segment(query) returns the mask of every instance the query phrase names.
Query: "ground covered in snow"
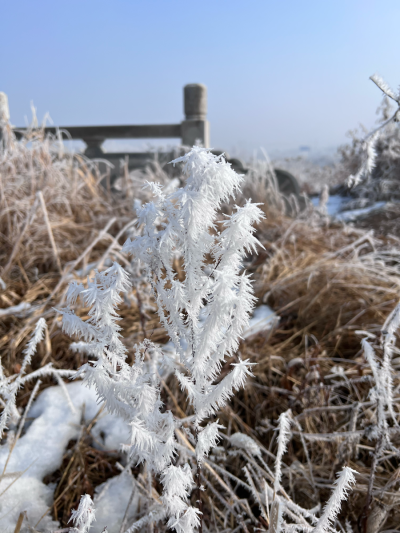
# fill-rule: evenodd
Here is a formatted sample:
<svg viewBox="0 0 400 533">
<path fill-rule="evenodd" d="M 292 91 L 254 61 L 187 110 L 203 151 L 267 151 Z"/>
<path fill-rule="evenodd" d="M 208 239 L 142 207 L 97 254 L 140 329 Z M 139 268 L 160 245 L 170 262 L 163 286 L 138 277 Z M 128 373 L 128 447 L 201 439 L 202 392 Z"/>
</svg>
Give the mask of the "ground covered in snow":
<svg viewBox="0 0 400 533">
<path fill-rule="evenodd" d="M 51 518 L 51 513 L 47 512 L 53 501 L 54 486 L 44 484 L 42 479 L 59 468 L 69 442 L 79 437 L 81 420 L 88 422 L 94 418 L 99 411 L 95 393 L 78 381 L 67 384 L 65 388 L 56 386 L 45 389 L 36 400 L 29 413 L 29 418 L 33 419 L 27 428 L 25 433 L 18 441 L 10 457 L 8 445 L 0 446 L 0 467 L 2 472 L 8 458 L 6 473 L 0 483 L 0 530 L 4 533 L 13 533 L 21 510 L 26 512 L 30 525 L 41 531 L 50 531 L 58 526 Z M 98 488 L 95 499 L 97 510 L 96 521 L 91 531 L 98 533 L 107 525 L 109 533 L 118 533 L 132 489 L 132 481 L 127 474 L 122 473 Z M 121 442 L 126 442 L 129 434 L 126 424 L 120 419 L 102 413 L 91 431 L 104 450 L 119 450 Z M 132 505 L 131 512 L 136 506 Z"/>
</svg>

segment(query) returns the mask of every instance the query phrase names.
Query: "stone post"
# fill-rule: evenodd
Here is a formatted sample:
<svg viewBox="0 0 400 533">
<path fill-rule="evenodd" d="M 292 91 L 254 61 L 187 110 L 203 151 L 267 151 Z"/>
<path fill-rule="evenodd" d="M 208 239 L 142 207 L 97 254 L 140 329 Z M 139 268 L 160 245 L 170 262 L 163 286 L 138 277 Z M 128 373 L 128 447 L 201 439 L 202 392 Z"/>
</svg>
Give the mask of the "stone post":
<svg viewBox="0 0 400 533">
<path fill-rule="evenodd" d="M 181 124 L 181 129 L 182 145 L 191 147 L 199 141 L 203 147 L 208 148 L 210 144 L 209 137 L 209 124 L 206 118 L 207 110 L 207 89 L 205 85 L 201 84 L 189 84 L 184 87 L 184 105 L 185 119 Z"/>
<path fill-rule="evenodd" d="M 4 92 L 0 92 L 0 123 L 8 123 L 10 119 L 10 115 L 9 111 L 8 100 L 7 96 Z"/>
<path fill-rule="evenodd" d="M 7 138 L 7 131 L 6 127 L 9 123 L 10 117 L 8 102 L 8 97 L 4 92 L 0 92 L 0 148 L 5 147 L 6 140 L 3 138 Z"/>
<path fill-rule="evenodd" d="M 106 139 L 102 137 L 91 137 L 89 138 L 83 138 L 83 140 L 86 144 L 87 146 L 84 152 L 85 155 L 90 158 L 101 158 L 104 154 L 104 152 L 101 146 L 102 144 Z"/>
</svg>

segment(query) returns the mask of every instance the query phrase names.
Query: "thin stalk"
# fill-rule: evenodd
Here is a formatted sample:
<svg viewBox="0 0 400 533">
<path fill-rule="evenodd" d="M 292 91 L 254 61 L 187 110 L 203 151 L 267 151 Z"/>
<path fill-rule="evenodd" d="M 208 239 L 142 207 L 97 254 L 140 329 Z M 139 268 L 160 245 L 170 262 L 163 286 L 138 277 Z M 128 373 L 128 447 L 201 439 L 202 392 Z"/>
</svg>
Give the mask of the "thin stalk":
<svg viewBox="0 0 400 533">
<path fill-rule="evenodd" d="M 47 230 L 51 244 L 53 252 L 57 267 L 60 273 L 62 273 L 62 268 L 59 255 L 57 248 L 49 219 L 45 201 L 43 196 L 42 191 L 38 191 L 37 196 L 41 204 L 42 209 Z"/>
</svg>

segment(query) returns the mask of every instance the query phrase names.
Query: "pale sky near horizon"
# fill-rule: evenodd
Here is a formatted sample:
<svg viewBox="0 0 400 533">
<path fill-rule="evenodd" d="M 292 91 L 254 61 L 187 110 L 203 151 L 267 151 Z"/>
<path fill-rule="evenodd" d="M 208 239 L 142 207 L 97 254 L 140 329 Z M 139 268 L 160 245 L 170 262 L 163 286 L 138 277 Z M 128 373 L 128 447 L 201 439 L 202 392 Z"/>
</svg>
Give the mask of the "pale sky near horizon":
<svg viewBox="0 0 400 533">
<path fill-rule="evenodd" d="M 315 151 L 336 146 L 346 141 L 346 132 L 362 123 L 371 128 L 376 120 L 375 112 L 382 99 L 380 90 L 367 78 L 377 72 L 396 90 L 400 81 L 400 72 L 398 67 L 400 6 L 399 0 L 204 0 L 195 2 L 187 0 L 33 0 L 0 0 L 2 27 L 0 34 L 0 90 L 8 93 L 12 124 L 23 125 L 26 117 L 30 117 L 30 101 L 36 105 L 39 119 L 48 111 L 54 123 L 60 125 L 175 123 L 183 120 L 182 87 L 187 83 L 199 82 L 207 84 L 212 147 L 240 153 L 263 147 L 269 151 L 297 149 L 301 145 L 308 145 Z"/>
</svg>

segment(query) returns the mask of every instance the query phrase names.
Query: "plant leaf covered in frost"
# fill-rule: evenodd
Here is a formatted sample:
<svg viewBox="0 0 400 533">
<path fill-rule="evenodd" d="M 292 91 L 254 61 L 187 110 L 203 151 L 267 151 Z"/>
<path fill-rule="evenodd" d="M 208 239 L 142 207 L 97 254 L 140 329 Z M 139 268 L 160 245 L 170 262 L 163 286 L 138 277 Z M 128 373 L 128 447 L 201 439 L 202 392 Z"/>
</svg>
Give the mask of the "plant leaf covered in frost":
<svg viewBox="0 0 400 533">
<path fill-rule="evenodd" d="M 217 445 L 220 438 L 219 433 L 219 429 L 225 428 L 217 422 L 210 423 L 199 432 L 197 444 L 196 449 L 197 460 L 200 464 L 204 457 L 208 455 L 211 449 Z"/>
<path fill-rule="evenodd" d="M 396 101 L 398 101 L 398 98 L 394 92 L 386 82 L 377 74 L 373 74 L 375 75 L 370 76 L 371 81 L 373 81 L 382 91 L 385 95 L 391 98 Z"/>
<path fill-rule="evenodd" d="M 399 106 L 395 113 L 372 131 L 367 134 L 363 141 L 363 151 L 361 164 L 355 175 L 350 175 L 347 179 L 347 185 L 350 187 L 354 187 L 360 184 L 362 180 L 367 179 L 370 177 L 376 165 L 376 161 L 377 155 L 375 147 L 382 133 L 382 130 L 394 121 L 399 121 L 400 101 L 400 97 L 396 95 L 387 83 L 378 75 L 375 74 L 369 77 L 382 91 L 387 97 L 393 99 Z"/>
<path fill-rule="evenodd" d="M 75 527 L 70 529 L 70 533 L 87 533 L 89 530 L 93 521 L 95 520 L 95 511 L 93 501 L 89 495 L 86 494 L 82 496 L 77 510 L 72 510 L 71 515 L 70 521 L 72 521 Z"/>
<path fill-rule="evenodd" d="M 173 361 L 164 360 L 175 368 L 175 374 L 194 408 L 194 435 L 198 465 L 218 442 L 220 425 L 215 421 L 201 428 L 204 419 L 216 413 L 244 383 L 252 371 L 249 360 L 232 363 L 232 370 L 219 380 L 222 366 L 237 350 L 243 330 L 247 327 L 255 301 L 250 276 L 242 272 L 244 257 L 249 253 L 255 253 L 259 244 L 252 226 L 263 218 L 261 210 L 249 201 L 217 226 L 219 207 L 239 190 L 243 177 L 237 174 L 225 160 L 200 147 L 194 147 L 189 153 L 172 163 L 182 162 L 187 179 L 185 187 L 166 195 L 159 184 L 148 183 L 155 200 L 138 208 L 138 225 L 142 230 L 141 236 L 124 244 L 124 251 L 132 254 L 143 265 L 157 304 L 159 316 L 173 343 L 181 363 L 179 371 Z M 127 273 L 116 263 L 103 272 L 95 271 L 94 280 L 88 280 L 88 287 L 72 282 L 67 293 L 67 308 L 62 309 L 64 331 L 70 335 L 77 335 L 81 341 L 73 347 L 94 356 L 95 360 L 83 365 L 75 375 L 82 375 L 87 383 L 95 387 L 99 398 L 110 412 L 114 412 L 126 419 L 131 429 L 130 443 L 124 447 L 137 462 L 146 461 L 149 468 L 159 475 L 164 488 L 158 516 L 167 517 L 169 526 L 179 532 L 192 533 L 200 523 L 200 512 L 189 505 L 189 498 L 194 483 L 190 465 L 177 466 L 171 462 L 178 452 L 175 429 L 178 424 L 171 412 L 162 409 L 158 378 L 145 364 L 145 355 L 157 360 L 161 358 L 161 351 L 147 339 L 137 347 L 134 366 L 126 364 L 126 349 L 121 339 L 117 307 L 122 301 L 121 294 L 130 289 Z M 71 311 L 78 298 L 90 309 L 88 320 L 84 321 Z M 185 279 L 180 281 L 173 267 L 176 257 L 182 260 Z"/>
<path fill-rule="evenodd" d="M 397 426 L 396 416 L 393 405 L 393 377 L 392 356 L 395 348 L 396 338 L 395 334 L 400 325 L 400 304 L 398 304 L 388 317 L 382 328 L 381 335 L 383 351 L 383 358 L 381 362 L 377 360 L 373 345 L 365 338 L 361 341 L 363 349 L 364 355 L 372 371 L 375 385 L 370 391 L 370 396 L 372 401 L 376 402 L 377 410 L 377 424 L 376 428 L 379 434 L 383 436 L 388 441 L 387 431 L 388 427 L 387 420 L 389 414 Z"/>
<path fill-rule="evenodd" d="M 279 490 L 282 473 L 282 458 L 287 449 L 287 445 L 290 437 L 291 413 L 290 409 L 279 416 L 279 428 L 278 443 L 278 447 L 275 464 L 275 468 L 274 491 L 275 493 Z"/>
<path fill-rule="evenodd" d="M 351 487 L 356 481 L 354 475 L 356 471 L 348 467 L 344 467 L 341 473 L 338 474 L 338 477 L 335 483 L 335 487 L 332 494 L 325 507 L 322 515 L 312 533 L 326 533 L 330 530 L 341 508 L 341 502 L 347 498 L 348 492 Z"/>
<path fill-rule="evenodd" d="M 45 331 L 47 327 L 46 322 L 44 318 L 40 318 L 37 323 L 31 339 L 30 339 L 24 352 L 24 358 L 19 372 L 16 377 L 6 378 L 4 377 L 2 368 L 0 364 L 0 395 L 6 400 L 5 405 L 0 418 L 0 438 L 3 438 L 3 433 L 7 426 L 7 422 L 10 416 L 13 416 L 18 419 L 20 417 L 16 407 L 16 397 L 20 388 L 29 377 L 25 376 L 27 367 L 30 365 L 32 358 L 36 352 L 37 346 L 40 341 L 43 340 Z M 41 373 L 46 373 L 45 367 L 43 368 Z M 39 377 L 40 370 L 35 377 Z"/>
</svg>

